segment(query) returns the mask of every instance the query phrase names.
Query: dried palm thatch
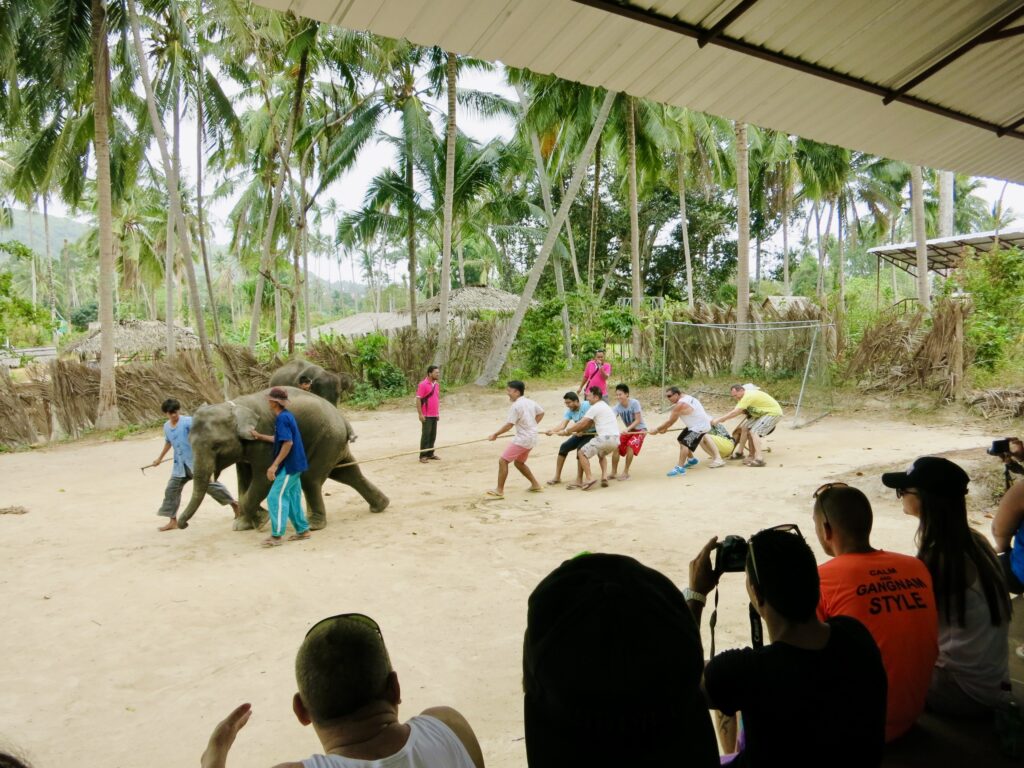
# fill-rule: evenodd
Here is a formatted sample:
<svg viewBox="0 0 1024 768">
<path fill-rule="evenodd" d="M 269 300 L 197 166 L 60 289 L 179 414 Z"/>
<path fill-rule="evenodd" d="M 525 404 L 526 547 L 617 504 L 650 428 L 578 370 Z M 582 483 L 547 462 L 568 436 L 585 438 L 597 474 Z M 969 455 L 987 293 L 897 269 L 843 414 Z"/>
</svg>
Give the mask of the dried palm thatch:
<svg viewBox="0 0 1024 768">
<path fill-rule="evenodd" d="M 222 361 L 225 376 L 231 396 L 254 392 L 268 387 L 271 373 L 286 362 L 286 358 L 276 356 L 264 363 L 259 362 L 255 356 L 244 346 L 224 344 L 214 346 Z"/>
<path fill-rule="evenodd" d="M 11 446 L 29 444 L 38 441 L 39 433 L 27 406 L 32 402 L 20 394 L 25 385 L 14 384 L 5 367 L 0 367 L 0 444 Z"/>
<path fill-rule="evenodd" d="M 466 287 L 451 291 L 449 298 L 449 313 L 458 316 L 478 317 L 485 312 L 491 312 L 502 315 L 510 315 L 515 312 L 520 300 L 520 296 L 491 287 Z M 417 312 L 436 313 L 440 311 L 440 296 L 436 295 L 417 306 Z"/>
<path fill-rule="evenodd" d="M 994 389 L 982 391 L 974 394 L 969 401 L 970 406 L 981 413 L 986 419 L 993 418 L 1024 418 L 1024 387 L 1015 389 Z"/>
<path fill-rule="evenodd" d="M 115 354 L 119 361 L 142 360 L 161 358 L 167 353 L 166 324 L 159 321 L 125 319 L 117 322 L 114 331 L 114 340 Z M 98 360 L 101 352 L 102 338 L 102 329 L 96 328 L 85 338 L 68 346 L 63 352 L 76 355 L 80 360 Z M 174 326 L 176 351 L 199 349 L 199 339 L 192 329 Z"/>
<path fill-rule="evenodd" d="M 123 422 L 131 424 L 151 423 L 161 417 L 160 405 L 167 398 L 178 398 L 185 410 L 190 411 L 205 403 L 219 402 L 223 400 L 220 387 L 214 375 L 195 352 L 182 352 L 170 360 L 132 363 L 115 368 L 118 411 Z M 60 360 L 48 365 L 48 376 L 52 388 L 51 405 L 62 429 L 68 434 L 77 435 L 94 423 L 99 396 L 99 371 L 90 365 Z"/>
<path fill-rule="evenodd" d="M 973 355 L 964 343 L 963 328 L 971 308 L 964 301 L 945 299 L 934 305 L 928 324 L 923 311 L 902 318 L 887 314 L 866 330 L 846 369 L 847 377 L 856 380 L 863 389 L 904 391 L 912 387 L 939 392 L 943 397 L 954 399 L 963 394 L 964 374 Z"/>
</svg>

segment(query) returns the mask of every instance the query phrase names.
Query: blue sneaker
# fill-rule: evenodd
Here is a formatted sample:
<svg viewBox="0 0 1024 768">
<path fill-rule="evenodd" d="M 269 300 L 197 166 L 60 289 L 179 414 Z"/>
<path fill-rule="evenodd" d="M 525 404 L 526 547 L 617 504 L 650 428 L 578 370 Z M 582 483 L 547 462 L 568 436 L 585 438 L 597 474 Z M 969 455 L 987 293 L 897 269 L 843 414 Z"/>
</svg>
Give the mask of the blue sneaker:
<svg viewBox="0 0 1024 768">
<path fill-rule="evenodd" d="M 666 474 L 669 477 L 673 477 L 685 475 L 686 471 L 685 467 L 676 466 Z"/>
<path fill-rule="evenodd" d="M 692 457 L 685 462 L 685 468 L 690 468 L 695 466 L 700 462 L 696 457 Z"/>
</svg>

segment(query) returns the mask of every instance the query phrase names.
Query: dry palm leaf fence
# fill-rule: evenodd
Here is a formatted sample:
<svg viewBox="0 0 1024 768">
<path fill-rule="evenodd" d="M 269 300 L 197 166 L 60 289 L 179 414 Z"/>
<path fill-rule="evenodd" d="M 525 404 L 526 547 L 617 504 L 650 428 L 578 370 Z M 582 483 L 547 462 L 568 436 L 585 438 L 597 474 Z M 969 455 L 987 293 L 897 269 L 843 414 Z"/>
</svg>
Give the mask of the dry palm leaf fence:
<svg viewBox="0 0 1024 768">
<path fill-rule="evenodd" d="M 702 328 L 698 330 L 687 327 L 670 326 L 665 344 L 666 372 L 673 378 L 693 379 L 700 377 L 714 377 L 730 372 L 738 332 L 727 328 Z M 799 376 L 804 370 L 813 327 L 789 329 L 757 330 L 746 334 L 749 347 L 747 364 L 759 370 L 773 372 L 777 376 Z M 814 305 L 791 306 L 783 310 L 752 305 L 748 317 L 749 323 L 813 322 L 828 323 L 832 321 L 824 310 Z M 682 309 L 673 314 L 672 321 L 700 324 L 729 325 L 736 323 L 735 308 L 717 305 L 697 304 L 692 310 Z M 819 338 L 817 344 L 824 344 L 830 360 L 835 354 L 835 330 L 828 327 L 825 339 Z"/>
<path fill-rule="evenodd" d="M 890 314 L 885 315 L 868 328 L 850 358 L 845 371 L 846 378 L 853 381 L 866 390 L 904 391 L 913 388 L 935 391 L 947 398 L 954 399 L 962 396 L 965 372 L 971 361 L 971 352 L 964 343 L 964 325 L 970 311 L 969 305 L 959 300 L 945 299 L 935 304 L 928 323 L 923 312 L 901 317 Z"/>
<path fill-rule="evenodd" d="M 994 389 L 975 393 L 968 402 L 970 406 L 981 413 L 986 418 L 1024 418 L 1024 388 L 1016 389 Z"/>
<path fill-rule="evenodd" d="M 261 363 L 247 347 L 235 345 L 214 345 L 223 365 L 223 372 L 232 396 L 254 392 L 267 387 L 272 373 L 286 361 L 277 355 L 268 362 Z"/>
<path fill-rule="evenodd" d="M 5 367 L 0 367 L 0 444 L 10 446 L 35 442 L 38 438 L 36 415 L 28 385 L 14 383 Z"/>
</svg>

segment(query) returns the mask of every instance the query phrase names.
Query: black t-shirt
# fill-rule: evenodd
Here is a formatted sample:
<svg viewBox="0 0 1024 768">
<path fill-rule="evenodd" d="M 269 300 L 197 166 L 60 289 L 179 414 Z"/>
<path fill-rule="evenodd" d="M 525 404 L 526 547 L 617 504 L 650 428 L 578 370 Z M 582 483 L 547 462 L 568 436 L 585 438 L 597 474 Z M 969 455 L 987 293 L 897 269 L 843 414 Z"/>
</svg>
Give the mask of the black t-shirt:
<svg viewBox="0 0 1024 768">
<path fill-rule="evenodd" d="M 748 648 L 723 652 L 708 663 L 705 672 L 705 687 L 712 706 L 730 716 L 741 710 L 747 744 L 734 765 L 795 767 L 816 765 L 869 767 L 879 765 L 884 745 L 887 679 L 878 648 L 868 630 L 854 618 L 839 616 L 827 620 L 832 632 L 826 647 L 816 652 L 777 642 L 758 650 Z"/>
</svg>

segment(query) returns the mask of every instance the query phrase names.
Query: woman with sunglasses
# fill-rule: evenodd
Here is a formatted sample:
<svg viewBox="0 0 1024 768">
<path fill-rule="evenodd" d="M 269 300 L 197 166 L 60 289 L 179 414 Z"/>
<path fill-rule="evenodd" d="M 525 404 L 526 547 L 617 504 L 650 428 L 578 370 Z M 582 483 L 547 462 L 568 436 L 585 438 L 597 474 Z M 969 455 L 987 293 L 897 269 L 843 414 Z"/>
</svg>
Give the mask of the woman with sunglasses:
<svg viewBox="0 0 1024 768">
<path fill-rule="evenodd" d="M 1009 694 L 1008 641 L 1010 606 L 1005 580 L 995 553 L 988 541 L 968 526 L 966 504 L 969 476 L 960 466 L 942 457 L 927 456 L 916 459 L 906 471 L 882 474 L 883 485 L 895 489 L 905 513 L 920 519 L 917 534 L 918 557 L 924 562 L 932 576 L 939 616 L 939 653 L 927 699 L 927 707 L 933 711 L 962 716 L 987 716 L 1003 704 Z"/>
</svg>

